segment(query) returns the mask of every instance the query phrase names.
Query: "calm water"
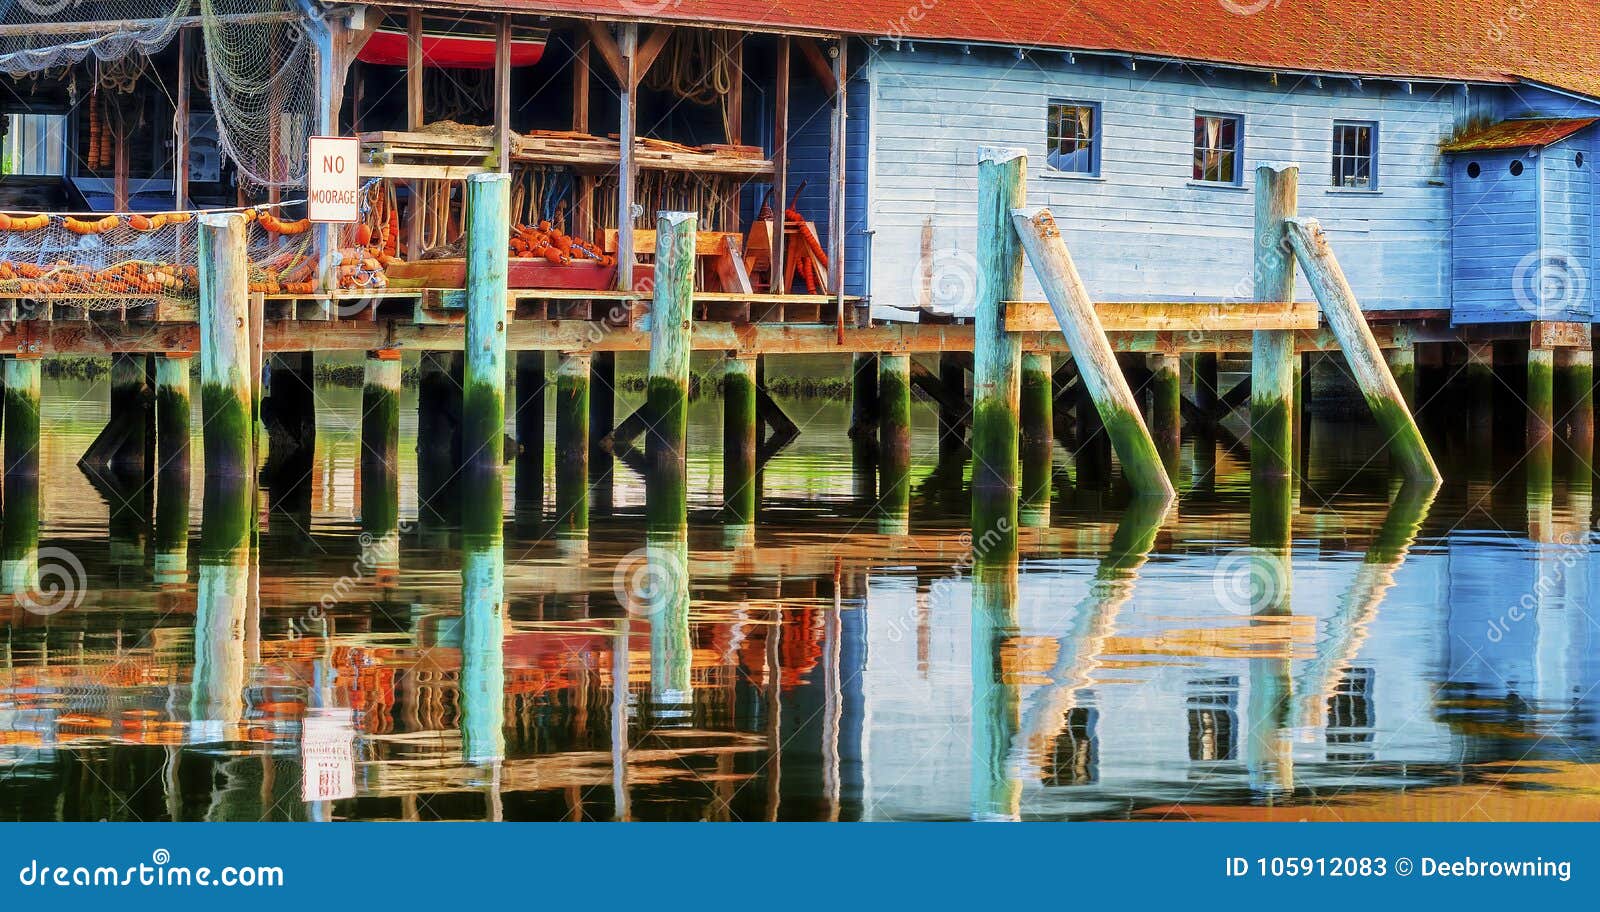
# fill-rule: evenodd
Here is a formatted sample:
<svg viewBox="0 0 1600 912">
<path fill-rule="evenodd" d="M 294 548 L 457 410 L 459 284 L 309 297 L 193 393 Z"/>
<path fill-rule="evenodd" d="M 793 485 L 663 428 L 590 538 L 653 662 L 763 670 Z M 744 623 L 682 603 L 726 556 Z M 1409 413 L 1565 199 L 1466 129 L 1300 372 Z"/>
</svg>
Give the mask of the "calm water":
<svg viewBox="0 0 1600 912">
<path fill-rule="evenodd" d="M 494 553 L 465 555 L 459 533 L 417 526 L 414 391 L 405 396 L 399 560 L 370 561 L 359 518 L 359 391 L 323 387 L 308 508 L 268 509 L 257 551 L 231 582 L 200 567 L 201 482 L 195 469 L 188 554 L 163 550 L 138 501 L 114 510 L 73 464 L 105 420 L 104 386 L 47 381 L 40 561 L 82 568 L 83 602 L 47 616 L 0 596 L 6 627 L 0 654 L 0 816 L 9 819 L 550 819 L 883 820 L 996 818 L 1600 819 L 1600 632 L 1590 614 L 1590 479 L 1558 460 L 1554 496 L 1530 499 L 1517 463 L 1455 439 L 1446 460 L 1451 481 L 1428 503 L 1392 499 L 1380 442 L 1363 423 L 1312 423 L 1287 572 L 1249 548 L 1248 456 L 1230 438 L 1184 443 L 1180 503 L 1164 516 L 1126 507 L 1115 488 L 1079 476 L 1065 448 L 1055 447 L 1052 508 L 1023 531 L 1019 565 L 974 573 L 961 468 L 939 460 L 933 411 L 919 404 L 909 528 L 883 516 L 851 467 L 845 403 L 786 401 L 805 434 L 765 468 L 756 528 L 729 527 L 720 516 L 719 401 L 693 405 L 688 548 L 644 548 L 642 480 L 621 464 L 595 505 L 588 541 L 558 540 L 543 523 L 516 522 L 507 483 L 502 616 L 494 616 Z M 553 519 L 553 471 L 546 468 L 545 520 Z M 1285 612 L 1256 611 L 1263 586 Z M 687 606 L 661 593 L 687 582 Z"/>
</svg>

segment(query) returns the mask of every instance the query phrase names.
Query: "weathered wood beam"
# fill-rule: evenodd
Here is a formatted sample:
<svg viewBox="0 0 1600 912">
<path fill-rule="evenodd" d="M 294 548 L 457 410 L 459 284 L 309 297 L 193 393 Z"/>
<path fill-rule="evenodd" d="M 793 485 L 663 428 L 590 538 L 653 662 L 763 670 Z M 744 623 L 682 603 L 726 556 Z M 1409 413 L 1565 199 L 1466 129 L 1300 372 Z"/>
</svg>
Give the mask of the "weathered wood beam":
<svg viewBox="0 0 1600 912">
<path fill-rule="evenodd" d="M 572 112 L 571 129 L 576 132 L 588 133 L 590 128 L 591 71 L 590 62 L 592 42 L 586 38 L 581 38 L 575 48 L 573 59 Z M 568 233 L 583 237 L 594 237 L 593 216 L 594 176 L 580 173 L 575 180 L 573 217 L 571 224 L 567 227 Z"/>
<path fill-rule="evenodd" d="M 632 290 L 635 258 L 633 254 L 634 208 L 637 174 L 637 164 L 634 150 L 637 128 L 637 82 L 634 78 L 638 35 L 636 23 L 623 23 L 621 29 L 618 66 L 619 78 L 619 159 L 617 189 L 617 212 L 619 240 L 619 253 L 617 257 L 617 289 Z"/>
<path fill-rule="evenodd" d="M 848 42 L 842 38 L 838 43 L 832 63 L 833 89 L 833 103 L 830 122 L 830 148 L 829 169 L 832 175 L 829 185 L 829 235 L 828 240 L 829 280 L 836 296 L 838 330 L 842 341 L 845 324 L 845 213 L 848 164 L 846 156 L 847 80 L 846 57 Z"/>
<path fill-rule="evenodd" d="M 1257 326 L 1254 331 L 1251 363 L 1252 395 L 1251 399 L 1252 477 L 1289 476 L 1294 452 L 1293 429 L 1295 351 L 1292 336 L 1285 331 Z M 1286 243 L 1284 221 L 1296 215 L 1299 168 L 1294 164 L 1262 163 L 1256 167 L 1253 256 L 1253 291 L 1256 302 L 1288 301 L 1293 298 L 1295 277 L 1294 258 Z M 1288 498 L 1292 493 L 1287 485 L 1280 485 L 1282 497 Z"/>
<path fill-rule="evenodd" d="M 501 174 L 510 174 L 514 146 L 513 131 L 511 121 L 511 27 L 509 15 L 501 15 L 495 20 L 494 118 L 495 138 L 495 158 L 497 169 Z"/>
<path fill-rule="evenodd" d="M 1318 308 L 1315 302 L 1223 302 L 1213 303 L 1165 302 L 1095 302 L 1094 307 L 1105 329 L 1110 332 L 1173 332 L 1271 329 L 1276 330 L 1315 330 L 1318 325 Z M 1015 332 L 1048 332 L 1056 330 L 1055 318 L 1047 302 L 1004 301 L 1006 327 Z"/>
<path fill-rule="evenodd" d="M 225 25 L 252 25 L 296 22 L 303 21 L 301 12 L 273 11 L 267 12 L 219 15 L 210 19 L 202 16 L 184 16 L 174 20 L 160 19 L 108 20 L 81 22 L 37 22 L 0 25 L 0 38 L 57 35 L 100 35 L 122 32 L 144 32 L 153 30 L 186 29 L 201 27 L 209 21 Z"/>
<path fill-rule="evenodd" d="M 826 94 L 835 96 L 838 92 L 838 79 L 832 64 L 813 38 L 794 38 L 794 45 L 799 49 L 801 56 L 816 78 Z"/>
<path fill-rule="evenodd" d="M 633 84 L 629 79 L 623 53 L 616 39 L 606 25 L 597 21 L 590 20 L 585 23 L 590 42 L 601 58 L 620 88 L 626 89 Z"/>
<path fill-rule="evenodd" d="M 648 72 L 674 31 L 672 26 L 656 25 L 639 44 L 632 76 L 635 88 Z"/>
<path fill-rule="evenodd" d="M 773 149 L 772 158 L 774 169 L 773 194 L 775 198 L 770 255 L 770 291 L 782 294 L 785 290 L 785 251 L 787 192 L 787 157 L 790 84 L 791 38 L 782 35 L 778 40 L 775 58 L 773 130 Z"/>
</svg>

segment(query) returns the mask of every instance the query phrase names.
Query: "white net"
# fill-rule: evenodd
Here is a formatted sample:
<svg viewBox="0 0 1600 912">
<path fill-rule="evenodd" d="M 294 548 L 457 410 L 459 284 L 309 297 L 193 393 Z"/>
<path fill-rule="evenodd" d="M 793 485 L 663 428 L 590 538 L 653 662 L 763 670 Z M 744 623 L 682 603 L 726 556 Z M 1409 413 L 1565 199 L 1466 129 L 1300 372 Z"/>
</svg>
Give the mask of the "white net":
<svg viewBox="0 0 1600 912">
<path fill-rule="evenodd" d="M 235 164 L 244 185 L 285 187 L 305 184 L 305 152 L 317 104 L 317 53 L 294 0 L 0 0 L 0 70 L 16 78 L 64 69 L 92 56 L 106 64 L 134 54 L 149 55 L 162 51 L 197 16 L 203 41 L 199 80 L 216 115 L 221 149 Z"/>
</svg>

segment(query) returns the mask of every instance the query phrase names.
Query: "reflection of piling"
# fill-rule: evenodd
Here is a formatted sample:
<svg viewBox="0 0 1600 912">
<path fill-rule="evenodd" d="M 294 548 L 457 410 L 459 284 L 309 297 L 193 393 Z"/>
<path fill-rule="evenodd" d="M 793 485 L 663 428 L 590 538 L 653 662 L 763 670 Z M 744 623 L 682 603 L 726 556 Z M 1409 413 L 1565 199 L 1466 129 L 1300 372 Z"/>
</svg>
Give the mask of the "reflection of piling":
<svg viewBox="0 0 1600 912">
<path fill-rule="evenodd" d="M 398 563 L 399 457 L 400 390 L 402 369 L 399 350 L 380 350 L 368 353 L 365 364 L 362 403 L 360 479 L 361 521 L 364 534 L 369 537 L 372 556 L 380 579 L 394 574 Z"/>
<path fill-rule="evenodd" d="M 1018 566 L 1015 560 L 982 563 L 975 569 L 972 581 L 972 608 L 970 618 L 970 675 L 972 694 L 970 812 L 973 820 L 1017 820 L 1020 815 L 1021 784 L 1013 749 L 1021 724 L 1019 688 L 1007 673 L 1001 656 L 1018 633 Z"/>
<path fill-rule="evenodd" d="M 628 594 L 640 602 L 628 606 L 630 611 L 647 617 L 650 625 L 650 648 L 651 670 L 650 690 L 653 720 L 658 724 L 685 725 L 689 723 L 692 709 L 692 646 L 690 634 L 690 599 L 687 536 L 680 531 L 669 533 L 651 533 L 647 539 L 645 572 L 650 583 L 639 592 Z"/>
<path fill-rule="evenodd" d="M 910 494 L 911 444 L 911 404 L 910 355 L 897 353 L 885 353 L 879 356 L 879 506 L 885 532 L 903 534 L 907 528 Z"/>
<path fill-rule="evenodd" d="M 686 456 L 692 314 L 697 217 L 694 213 L 664 212 L 658 216 L 655 275 L 650 317 L 651 345 L 648 361 L 647 400 L 649 423 L 646 435 L 647 478 L 647 511 L 652 528 L 675 528 L 686 521 L 687 499 Z"/>
<path fill-rule="evenodd" d="M 198 253 L 200 294 L 200 342 L 204 456 L 206 477 L 251 477 L 254 469 L 254 390 L 250 335 L 246 221 L 241 213 L 209 213 L 201 215 Z"/>
<path fill-rule="evenodd" d="M 461 456 L 461 387 L 464 369 L 461 352 L 423 351 L 418 360 L 417 430 L 416 434 L 418 509 L 419 524 L 425 527 L 450 526 L 459 515 L 458 502 L 453 493 Z"/>
<path fill-rule="evenodd" d="M 499 466 L 488 469 L 467 468 L 463 473 L 462 611 L 463 615 L 460 691 L 463 760 L 471 764 L 492 764 L 504 759 L 504 706 L 506 698 L 504 664 L 505 617 L 503 523 Z"/>
<path fill-rule="evenodd" d="M 39 496 L 41 361 L 35 356 L 12 356 L 5 361 L 4 454 L 4 474 L 3 549 L 4 590 L 15 596 L 34 589 L 37 566 Z"/>
<path fill-rule="evenodd" d="M 974 327 L 972 448 L 972 530 L 975 537 L 1001 533 L 996 545 L 1005 552 L 1014 549 L 1017 529 L 1021 374 L 1020 336 L 1005 329 L 1004 302 L 1022 298 L 1023 250 L 1010 220 L 1010 211 L 1025 205 L 1027 156 L 1023 149 L 985 148 L 978 153 L 977 280 Z"/>
<path fill-rule="evenodd" d="M 466 312 L 465 316 L 462 455 L 465 466 L 477 469 L 497 469 L 502 465 L 505 417 L 506 337 L 508 265 L 507 237 L 510 229 L 510 173 L 471 174 L 467 180 Z"/>
<path fill-rule="evenodd" d="M 1527 388 L 1526 392 L 1527 414 L 1527 478 L 1529 490 L 1548 491 L 1553 481 L 1554 436 L 1552 428 L 1554 421 L 1554 350 L 1548 347 L 1531 346 L 1527 353 Z"/>
<path fill-rule="evenodd" d="M 1256 329 L 1252 335 L 1251 390 L 1251 473 L 1253 482 L 1271 475 L 1289 475 L 1293 456 L 1293 419 L 1295 356 L 1293 331 Z M 1298 166 L 1262 163 L 1256 171 L 1254 255 L 1254 300 L 1261 302 L 1288 302 L 1294 299 L 1295 260 L 1286 243 L 1285 220 L 1296 215 Z"/>
<path fill-rule="evenodd" d="M 587 536 L 589 516 L 587 466 L 589 443 L 590 354 L 583 352 L 561 352 L 556 374 L 555 510 L 558 536 L 583 540 Z"/>
<path fill-rule="evenodd" d="M 219 727 L 240 722 L 243 714 L 243 691 L 246 681 L 246 650 L 251 536 L 254 524 L 254 493 L 252 481 L 229 476 L 207 477 L 204 491 L 194 642 L 194 667 L 190 710 L 193 721 L 202 728 L 196 739 L 206 741 L 224 740 L 229 736 Z"/>
<path fill-rule="evenodd" d="M 1020 395 L 1020 440 L 1019 444 L 1020 472 L 1018 495 L 1018 522 L 1021 527 L 1048 527 L 1050 519 L 1053 444 L 1053 416 L 1052 359 L 1049 353 L 1028 352 L 1022 355 Z"/>
<path fill-rule="evenodd" d="M 754 522 L 756 506 L 757 399 L 755 380 L 755 357 L 730 354 L 724 361 L 723 388 L 724 413 L 723 440 L 724 507 L 731 522 L 742 526 Z"/>
<path fill-rule="evenodd" d="M 155 551 L 153 568 L 154 580 L 160 586 L 178 586 L 187 582 L 188 544 L 190 521 L 189 503 L 191 488 L 191 479 L 187 464 L 165 463 L 156 476 L 156 494 L 154 528 Z"/>
<path fill-rule="evenodd" d="M 514 481 L 515 520 L 519 528 L 531 530 L 542 520 L 544 487 L 545 420 L 545 353 L 541 351 L 518 351 L 515 363 L 515 413 L 514 422 L 517 447 Z"/>
</svg>

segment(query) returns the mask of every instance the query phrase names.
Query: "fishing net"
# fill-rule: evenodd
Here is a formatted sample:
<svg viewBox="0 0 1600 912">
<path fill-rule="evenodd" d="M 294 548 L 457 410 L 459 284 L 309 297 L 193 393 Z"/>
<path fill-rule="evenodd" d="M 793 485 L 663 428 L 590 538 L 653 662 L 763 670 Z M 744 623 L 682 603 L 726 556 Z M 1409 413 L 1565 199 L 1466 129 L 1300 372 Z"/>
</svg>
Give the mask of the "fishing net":
<svg viewBox="0 0 1600 912">
<path fill-rule="evenodd" d="M 318 63 L 314 43 L 292 0 L 0 0 L 0 71 L 17 78 L 73 66 L 92 56 L 103 63 L 159 52 L 173 40 L 185 23 L 199 22 L 204 45 L 203 70 L 199 79 L 216 116 L 221 151 L 237 166 L 241 180 L 249 186 L 303 186 L 306 173 L 305 151 L 316 111 Z"/>
<path fill-rule="evenodd" d="M 156 302 L 179 305 L 198 302 L 199 213 L 67 216 L 50 214 L 22 215 L 0 214 L 0 297 L 35 303 L 61 303 L 101 312 Z M 266 206 L 242 210 L 250 220 L 247 235 L 250 291 L 266 294 L 309 294 L 315 292 L 319 268 L 308 221 L 282 219 L 273 213 L 280 208 Z M 345 289 L 380 289 L 388 286 L 384 265 L 392 260 L 392 234 L 387 214 L 367 204 L 362 222 L 341 228 L 336 255 L 339 286 Z"/>
</svg>

